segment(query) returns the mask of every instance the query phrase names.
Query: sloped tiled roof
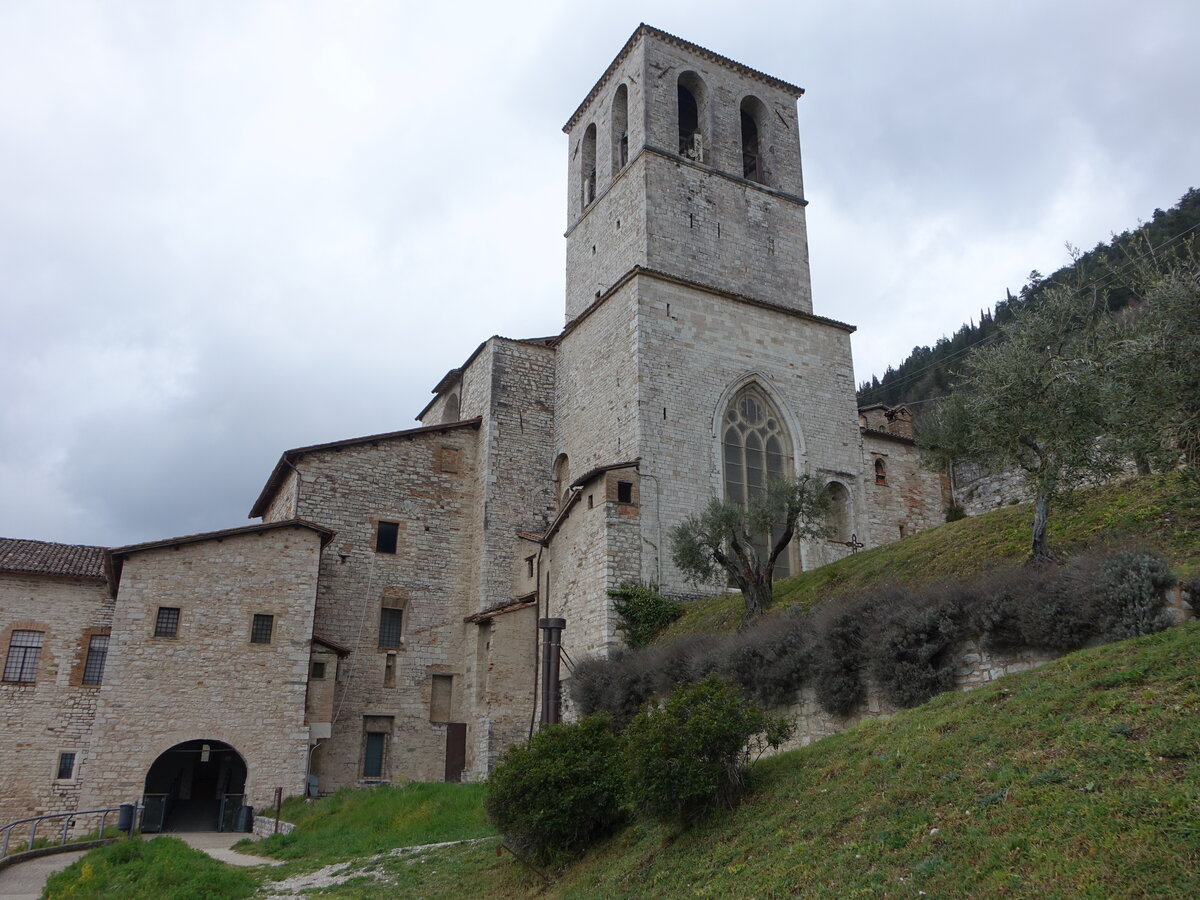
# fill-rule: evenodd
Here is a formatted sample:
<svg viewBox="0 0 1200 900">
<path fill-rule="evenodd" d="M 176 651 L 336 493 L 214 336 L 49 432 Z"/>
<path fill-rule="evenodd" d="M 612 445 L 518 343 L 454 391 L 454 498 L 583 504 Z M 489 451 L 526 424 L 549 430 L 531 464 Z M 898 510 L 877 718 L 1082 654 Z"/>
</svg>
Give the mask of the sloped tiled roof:
<svg viewBox="0 0 1200 900">
<path fill-rule="evenodd" d="M 101 579 L 105 577 L 103 566 L 106 548 L 93 546 L 64 544 L 32 540 L 0 538 L 0 571 L 20 573 Z"/>
</svg>

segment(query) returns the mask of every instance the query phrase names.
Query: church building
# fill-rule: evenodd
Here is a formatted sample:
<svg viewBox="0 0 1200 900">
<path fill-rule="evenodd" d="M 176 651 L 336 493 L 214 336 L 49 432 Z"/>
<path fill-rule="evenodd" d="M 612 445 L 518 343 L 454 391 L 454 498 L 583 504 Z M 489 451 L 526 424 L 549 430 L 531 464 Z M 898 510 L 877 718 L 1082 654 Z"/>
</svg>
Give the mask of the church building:
<svg viewBox="0 0 1200 900">
<path fill-rule="evenodd" d="M 779 578 L 941 523 L 948 500 L 946 479 L 918 467 L 907 410 L 856 407 L 849 325 L 813 312 L 797 109 L 802 89 L 644 24 L 636 30 L 567 121 L 566 324 L 556 336 L 489 339 L 437 382 L 415 428 L 286 450 L 251 506 L 252 525 L 113 549 L 0 539 L 0 823 L 27 815 L 142 801 L 148 830 L 231 826 L 236 808 L 268 805 L 278 787 L 287 795 L 414 780 L 482 780 L 502 750 L 537 727 L 544 619 L 560 619 L 564 679 L 573 662 L 622 646 L 609 589 L 639 581 L 682 599 L 725 592 L 725 584 L 693 585 L 672 565 L 669 530 L 716 496 L 743 499 L 771 476 L 809 475 L 830 486 L 830 538 L 789 547 L 778 563 Z"/>
</svg>

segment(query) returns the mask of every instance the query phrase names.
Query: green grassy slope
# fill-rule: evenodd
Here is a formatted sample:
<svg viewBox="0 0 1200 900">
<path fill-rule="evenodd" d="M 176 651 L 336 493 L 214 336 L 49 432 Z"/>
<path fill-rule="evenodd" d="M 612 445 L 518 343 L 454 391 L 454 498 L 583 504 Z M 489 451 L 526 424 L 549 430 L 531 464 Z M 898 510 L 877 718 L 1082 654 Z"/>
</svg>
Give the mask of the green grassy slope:
<svg viewBox="0 0 1200 900">
<path fill-rule="evenodd" d="M 177 838 L 163 836 L 150 840 L 125 840 L 90 852 L 65 869 L 50 876 L 42 894 L 43 900 L 104 900 L 109 897 L 124 900 L 232 900 L 249 897 L 255 892 L 256 884 L 250 874 L 217 861 L 201 851 L 190 848 Z"/>
<path fill-rule="evenodd" d="M 634 826 L 568 873 L 550 896 L 568 898 L 829 896 L 834 897 L 986 897 L 1200 897 L 1200 624 L 1073 654 L 1042 669 L 1007 678 L 972 693 L 942 695 L 925 706 L 874 722 L 758 764 L 753 795 L 735 813 L 715 816 L 682 835 L 656 826 Z"/>
<path fill-rule="evenodd" d="M 287 835 L 274 835 L 262 841 L 246 841 L 238 844 L 237 850 L 287 860 L 303 860 L 307 863 L 336 861 L 381 853 L 394 848 L 422 844 L 471 839 L 495 834 L 495 829 L 488 823 L 482 807 L 484 784 L 467 785 L 413 782 L 399 787 L 384 786 L 368 790 L 344 790 L 315 802 L 293 797 L 286 801 L 281 811 L 281 818 L 297 825 L 296 831 Z M 290 870 L 280 869 L 275 874 L 282 874 Z"/>
<path fill-rule="evenodd" d="M 1028 503 L 1004 508 L 925 531 L 886 546 L 854 554 L 835 563 L 782 580 L 775 585 L 775 612 L 798 604 L 806 606 L 834 594 L 889 583 L 915 588 L 946 578 L 966 578 L 1004 561 L 1019 562 L 1027 556 L 1032 510 Z M 1052 511 L 1048 535 L 1053 550 L 1064 555 L 1103 545 L 1135 545 L 1161 551 L 1184 581 L 1200 576 L 1200 486 L 1177 473 L 1140 478 L 1080 492 L 1070 504 L 1061 504 Z M 734 630 L 741 618 L 741 595 L 712 598 L 689 604 L 685 615 L 663 633 L 660 644 L 686 635 Z"/>
<path fill-rule="evenodd" d="M 596 849 L 549 886 L 506 855 L 498 858 L 495 839 L 426 851 L 419 856 L 352 863 L 353 881 L 317 892 L 322 897 L 382 898 L 543 897 L 553 900 L 614 900 L 655 897 L 746 898 L 792 897 L 1185 898 L 1200 896 L 1200 625 L 1194 624 L 1151 636 L 1074 653 L 1038 670 L 1006 678 L 973 692 L 942 695 L 924 706 L 861 724 L 849 731 L 755 765 L 751 792 L 739 810 L 714 814 L 685 831 L 653 824 L 636 823 Z"/>
</svg>

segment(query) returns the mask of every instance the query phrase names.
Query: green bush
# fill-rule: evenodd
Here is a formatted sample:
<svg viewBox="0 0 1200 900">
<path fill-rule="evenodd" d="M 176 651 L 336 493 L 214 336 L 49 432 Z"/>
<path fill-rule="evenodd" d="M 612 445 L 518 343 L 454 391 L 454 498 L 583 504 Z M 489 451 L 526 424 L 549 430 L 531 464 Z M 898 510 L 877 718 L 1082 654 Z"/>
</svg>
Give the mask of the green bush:
<svg viewBox="0 0 1200 900">
<path fill-rule="evenodd" d="M 941 602 L 925 607 L 920 600 L 898 593 L 886 607 L 869 640 L 870 670 L 889 700 L 901 708 L 915 706 L 954 686 L 957 661 L 951 652 L 955 644 L 963 638 L 961 610 L 953 598 L 944 597 Z"/>
<path fill-rule="evenodd" d="M 813 668 L 813 682 L 818 701 L 826 711 L 836 715 L 847 715 L 862 703 L 866 695 L 863 671 L 864 611 L 860 608 L 852 608 L 830 619 L 820 640 Z"/>
<path fill-rule="evenodd" d="M 1108 640 L 1121 640 L 1159 631 L 1171 625 L 1171 618 L 1165 609 L 1166 591 L 1177 583 L 1177 579 L 1166 560 L 1154 552 L 1143 550 L 1130 550 L 1117 553 L 1104 563 L 1096 577 L 1096 593 L 1094 598 L 1097 631 Z"/>
<path fill-rule="evenodd" d="M 622 818 L 621 801 L 624 785 L 620 745 L 606 716 L 589 716 L 573 724 L 555 725 L 538 732 L 527 745 L 512 745 L 498 761 L 489 778 L 485 798 L 486 813 L 511 848 L 545 865 L 563 864 L 582 854 L 590 845 L 610 832 Z"/>
<path fill-rule="evenodd" d="M 657 587 L 627 582 L 608 592 L 614 599 L 614 608 L 620 618 L 617 628 L 622 634 L 628 647 L 632 649 L 638 649 L 649 645 L 669 625 L 683 614 L 683 606 L 679 601 L 667 599 L 659 594 Z"/>
<path fill-rule="evenodd" d="M 947 523 L 958 521 L 967 517 L 965 510 L 961 505 L 955 503 L 948 506 L 944 509 L 945 517 Z"/>
<path fill-rule="evenodd" d="M 759 735 L 761 745 L 777 746 L 790 735 L 790 726 L 785 720 L 768 718 L 760 708 L 748 701 L 732 683 L 711 673 L 697 683 L 678 687 L 660 707 L 649 703 L 630 724 L 624 733 L 624 756 L 627 766 L 631 798 L 638 810 L 661 820 L 681 822 L 714 806 L 735 807 L 745 787 L 745 773 L 752 747 L 752 739 Z"/>
</svg>

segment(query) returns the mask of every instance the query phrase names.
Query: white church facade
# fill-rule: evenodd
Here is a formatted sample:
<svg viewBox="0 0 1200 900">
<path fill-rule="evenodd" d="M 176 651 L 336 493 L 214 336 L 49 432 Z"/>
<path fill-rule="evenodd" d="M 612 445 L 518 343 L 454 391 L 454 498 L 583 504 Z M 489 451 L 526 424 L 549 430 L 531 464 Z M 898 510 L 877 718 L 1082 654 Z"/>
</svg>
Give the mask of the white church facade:
<svg viewBox="0 0 1200 900">
<path fill-rule="evenodd" d="M 413 429 L 286 450 L 251 508 L 252 525 L 118 549 L 0 539 L 0 785 L 0 820 L 144 799 L 157 828 L 229 821 L 230 808 L 268 803 L 277 787 L 290 794 L 401 781 L 482 779 L 504 747 L 527 736 L 537 720 L 541 618 L 562 618 L 564 658 L 577 660 L 621 646 L 608 589 L 636 580 L 683 598 L 724 591 L 688 583 L 670 561 L 669 530 L 714 496 L 741 497 L 771 475 L 809 475 L 831 486 L 831 538 L 788 548 L 783 574 L 811 568 L 942 522 L 948 498 L 945 478 L 919 469 L 906 410 L 856 409 L 849 325 L 813 313 L 797 113 L 798 88 L 644 24 L 637 29 L 568 121 L 566 325 L 558 335 L 528 339 L 490 338 L 439 382 Z"/>
</svg>

